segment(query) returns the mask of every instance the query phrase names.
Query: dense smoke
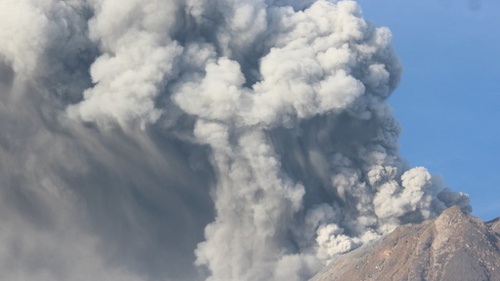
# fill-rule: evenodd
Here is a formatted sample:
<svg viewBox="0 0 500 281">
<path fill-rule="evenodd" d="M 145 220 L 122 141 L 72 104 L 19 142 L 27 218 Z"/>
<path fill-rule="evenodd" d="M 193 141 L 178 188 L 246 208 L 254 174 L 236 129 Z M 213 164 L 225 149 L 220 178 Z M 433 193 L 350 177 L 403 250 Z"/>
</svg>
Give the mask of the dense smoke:
<svg viewBox="0 0 500 281">
<path fill-rule="evenodd" d="M 363 20 L 359 6 L 353 1 L 222 0 L 212 1 L 192 0 L 4 0 L 0 2 L 0 202 L 0 280 L 185 280 L 238 281 L 253 280 L 307 280 L 337 254 L 348 252 L 387 233 L 399 225 L 433 217 L 452 204 L 470 212 L 468 196 L 448 190 L 441 179 L 432 175 L 423 167 L 410 168 L 399 155 L 397 139 L 400 129 L 385 101 L 400 79 L 401 67 L 390 46 L 391 32 Z"/>
</svg>

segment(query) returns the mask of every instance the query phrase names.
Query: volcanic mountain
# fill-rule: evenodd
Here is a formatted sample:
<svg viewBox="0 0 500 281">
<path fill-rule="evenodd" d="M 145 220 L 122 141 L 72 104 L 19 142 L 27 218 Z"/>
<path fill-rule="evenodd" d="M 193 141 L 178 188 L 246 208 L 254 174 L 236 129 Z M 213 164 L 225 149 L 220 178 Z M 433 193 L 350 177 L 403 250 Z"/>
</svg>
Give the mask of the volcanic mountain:
<svg viewBox="0 0 500 281">
<path fill-rule="evenodd" d="M 309 281 L 358 280 L 440 280 L 459 281 L 500 280 L 500 218 L 485 223 L 479 219 L 471 215 L 463 213 L 458 207 L 454 206 L 444 211 L 437 219 L 426 221 L 417 225 L 405 225 L 398 228 L 390 234 L 373 243 L 369 244 L 350 253 L 340 256 L 321 272 Z"/>
</svg>

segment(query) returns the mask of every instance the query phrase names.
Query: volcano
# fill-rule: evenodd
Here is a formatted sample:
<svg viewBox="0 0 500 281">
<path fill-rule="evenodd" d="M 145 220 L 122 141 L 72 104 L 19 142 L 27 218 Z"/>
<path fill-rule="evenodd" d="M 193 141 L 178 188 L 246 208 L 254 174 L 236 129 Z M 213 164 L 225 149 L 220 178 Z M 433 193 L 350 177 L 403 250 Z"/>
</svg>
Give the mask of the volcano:
<svg viewBox="0 0 500 281">
<path fill-rule="evenodd" d="M 479 219 L 471 215 L 463 213 L 458 207 L 454 206 L 444 211 L 438 218 L 414 225 L 404 225 L 377 241 L 342 256 L 335 260 L 325 269 L 314 277 L 310 281 L 357 280 L 469 280 L 500 280 L 500 218 L 485 223 Z"/>
</svg>

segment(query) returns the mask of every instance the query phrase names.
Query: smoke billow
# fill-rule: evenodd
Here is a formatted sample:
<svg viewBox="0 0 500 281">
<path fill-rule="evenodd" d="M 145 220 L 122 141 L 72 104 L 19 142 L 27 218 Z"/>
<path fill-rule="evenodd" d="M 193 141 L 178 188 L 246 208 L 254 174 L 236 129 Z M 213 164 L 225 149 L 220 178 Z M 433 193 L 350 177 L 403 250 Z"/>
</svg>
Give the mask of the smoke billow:
<svg viewBox="0 0 500 281">
<path fill-rule="evenodd" d="M 385 101 L 400 79 L 401 67 L 390 46 L 391 32 L 363 20 L 359 6 L 354 1 L 221 0 L 121 1 L 113 0 L 5 0 L 0 3 L 0 200 L 0 279 L 5 280 L 288 280 L 306 280 L 338 254 L 346 253 L 393 230 L 396 226 L 433 217 L 449 206 L 456 205 L 470 212 L 468 196 L 447 189 L 442 180 L 421 167 L 409 168 L 398 153 L 399 126 Z"/>
</svg>

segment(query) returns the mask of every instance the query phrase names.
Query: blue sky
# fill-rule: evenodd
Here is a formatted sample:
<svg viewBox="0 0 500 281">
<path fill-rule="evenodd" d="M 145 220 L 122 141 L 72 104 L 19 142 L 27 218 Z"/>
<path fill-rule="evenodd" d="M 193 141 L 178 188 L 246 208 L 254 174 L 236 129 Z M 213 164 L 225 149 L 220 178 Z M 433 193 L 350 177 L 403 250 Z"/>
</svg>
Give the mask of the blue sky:
<svg viewBox="0 0 500 281">
<path fill-rule="evenodd" d="M 403 128 L 401 138 L 401 153 L 412 166 L 425 166 L 434 174 L 439 174 L 443 176 L 447 185 L 455 191 L 462 191 L 470 194 L 473 214 L 485 220 L 500 216 L 500 109 L 500 1 L 494 0 L 435 0 L 413 1 L 389 0 L 359 0 L 365 18 L 379 26 L 388 26 L 394 34 L 393 44 L 404 68 L 402 81 L 389 100 L 393 107 L 395 115 Z"/>
</svg>

